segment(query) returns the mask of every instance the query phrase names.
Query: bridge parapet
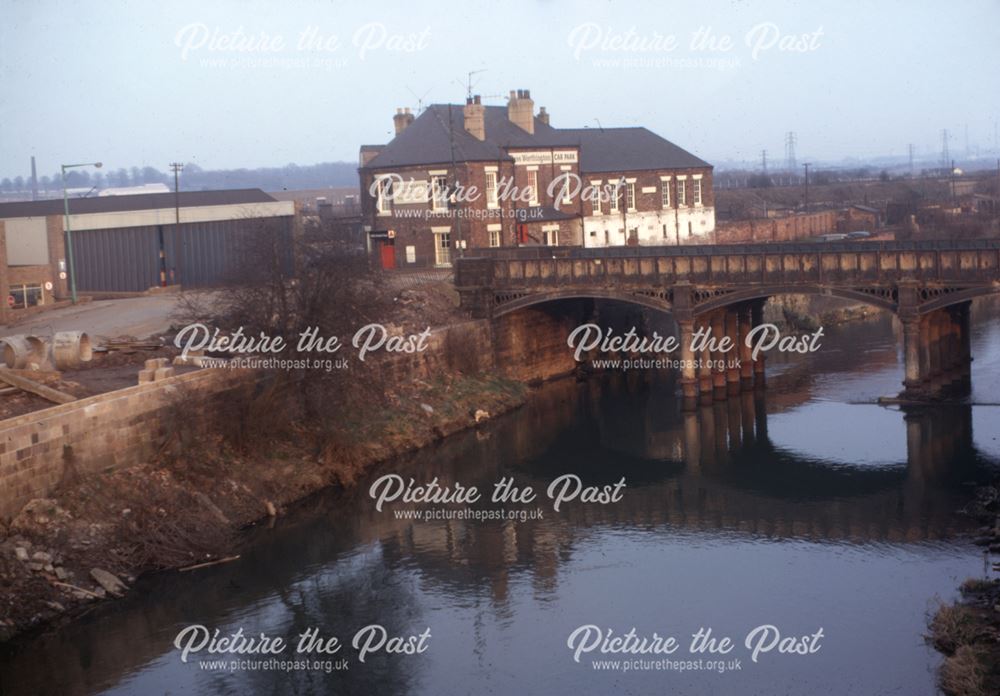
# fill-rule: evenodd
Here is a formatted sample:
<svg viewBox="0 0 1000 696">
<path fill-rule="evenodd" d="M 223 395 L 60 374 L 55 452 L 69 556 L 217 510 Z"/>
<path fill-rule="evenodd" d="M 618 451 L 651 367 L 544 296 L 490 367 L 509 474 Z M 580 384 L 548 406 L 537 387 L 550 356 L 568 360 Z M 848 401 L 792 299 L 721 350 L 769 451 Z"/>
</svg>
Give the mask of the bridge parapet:
<svg viewBox="0 0 1000 696">
<path fill-rule="evenodd" d="M 489 316 L 560 296 L 635 297 L 636 301 L 670 310 L 672 288 L 680 283 L 690 284 L 694 297 L 694 313 L 709 311 L 732 302 L 787 292 L 820 292 L 862 301 L 896 311 L 898 302 L 897 286 L 902 283 L 916 283 L 918 304 L 943 306 L 961 299 L 970 292 L 981 294 L 997 284 L 1000 277 L 1000 239 L 938 242 L 861 242 L 837 244 L 787 244 L 715 245 L 598 249 L 531 247 L 482 250 L 481 255 L 457 260 L 455 282 L 464 305 L 479 316 Z M 963 297 L 948 296 L 961 291 Z"/>
</svg>

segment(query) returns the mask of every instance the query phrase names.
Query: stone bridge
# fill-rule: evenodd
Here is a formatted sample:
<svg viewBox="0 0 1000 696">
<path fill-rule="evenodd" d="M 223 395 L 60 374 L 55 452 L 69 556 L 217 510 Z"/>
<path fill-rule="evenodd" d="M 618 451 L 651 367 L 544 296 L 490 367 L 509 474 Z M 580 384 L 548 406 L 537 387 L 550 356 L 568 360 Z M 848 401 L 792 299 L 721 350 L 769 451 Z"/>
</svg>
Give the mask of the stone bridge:
<svg viewBox="0 0 1000 696">
<path fill-rule="evenodd" d="M 971 359 L 969 343 L 969 305 L 972 298 L 1000 292 L 1000 240 L 809 243 L 648 247 L 621 247 L 605 249 L 530 247 L 475 250 L 476 256 L 456 259 L 455 282 L 463 306 L 476 317 L 495 319 L 528 307 L 563 299 L 596 298 L 627 302 L 671 313 L 679 324 L 683 391 L 686 399 L 718 399 L 764 380 L 763 359 L 753 361 L 744 340 L 751 329 L 761 323 L 763 305 L 770 296 L 793 293 L 826 295 L 864 303 L 896 313 L 904 326 L 906 398 L 936 396 L 951 385 L 967 383 Z M 739 348 L 740 367 L 713 371 L 707 364 L 725 360 L 726 355 L 691 352 L 690 338 L 699 325 L 710 327 L 713 337 L 729 336 Z"/>
</svg>

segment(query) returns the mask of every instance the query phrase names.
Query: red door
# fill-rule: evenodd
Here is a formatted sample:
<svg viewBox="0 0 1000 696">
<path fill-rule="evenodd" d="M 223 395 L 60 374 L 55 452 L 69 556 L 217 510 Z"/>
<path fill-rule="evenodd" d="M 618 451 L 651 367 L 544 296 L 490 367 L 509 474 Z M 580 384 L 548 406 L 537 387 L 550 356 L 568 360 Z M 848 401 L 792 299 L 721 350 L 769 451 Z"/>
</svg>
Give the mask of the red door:
<svg viewBox="0 0 1000 696">
<path fill-rule="evenodd" d="M 383 269 L 391 269 L 395 268 L 395 253 L 393 240 L 389 240 L 380 242 L 380 254 L 381 264 Z"/>
</svg>

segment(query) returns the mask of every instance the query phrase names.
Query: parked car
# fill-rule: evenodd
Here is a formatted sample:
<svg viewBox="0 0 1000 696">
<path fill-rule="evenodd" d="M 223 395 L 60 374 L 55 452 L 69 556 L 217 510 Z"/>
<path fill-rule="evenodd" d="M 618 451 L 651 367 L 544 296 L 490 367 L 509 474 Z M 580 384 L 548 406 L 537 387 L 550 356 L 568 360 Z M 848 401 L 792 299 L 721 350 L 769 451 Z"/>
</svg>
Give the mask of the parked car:
<svg viewBox="0 0 1000 696">
<path fill-rule="evenodd" d="M 847 236 L 848 239 L 863 239 L 871 237 L 871 232 L 867 231 L 854 231 L 848 233 Z"/>
<path fill-rule="evenodd" d="M 844 240 L 848 238 L 848 234 L 844 233 L 828 233 L 819 236 L 819 240 L 823 242 L 829 242 L 840 241 Z"/>
</svg>

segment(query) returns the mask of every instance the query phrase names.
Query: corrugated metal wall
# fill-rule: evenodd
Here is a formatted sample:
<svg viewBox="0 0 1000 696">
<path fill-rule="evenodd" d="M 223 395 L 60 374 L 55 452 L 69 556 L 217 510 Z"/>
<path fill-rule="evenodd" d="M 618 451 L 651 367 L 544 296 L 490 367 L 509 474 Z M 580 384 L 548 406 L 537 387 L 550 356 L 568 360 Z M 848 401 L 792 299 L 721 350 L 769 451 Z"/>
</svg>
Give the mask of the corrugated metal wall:
<svg viewBox="0 0 1000 696">
<path fill-rule="evenodd" d="M 159 284 L 159 246 L 156 226 L 128 228 L 75 231 L 71 235 L 77 288 L 81 291 L 142 291 Z"/>
<path fill-rule="evenodd" d="M 183 224 L 178 231 L 174 225 L 94 230 L 72 232 L 78 290 L 85 291 L 139 292 L 160 284 L 160 267 L 159 254 L 161 233 L 166 257 L 167 283 L 179 281 L 185 287 L 216 287 L 232 281 L 234 272 L 238 269 L 246 237 L 261 220 L 231 220 Z M 282 245 L 288 252 L 287 263 L 292 263 L 292 218 L 267 218 L 266 223 L 276 225 L 285 241 Z M 178 246 L 178 234 L 182 242 Z"/>
</svg>

